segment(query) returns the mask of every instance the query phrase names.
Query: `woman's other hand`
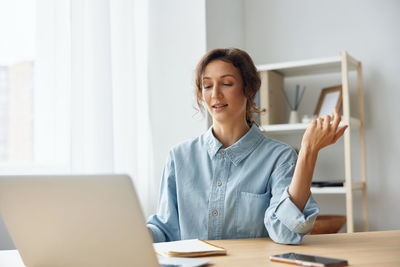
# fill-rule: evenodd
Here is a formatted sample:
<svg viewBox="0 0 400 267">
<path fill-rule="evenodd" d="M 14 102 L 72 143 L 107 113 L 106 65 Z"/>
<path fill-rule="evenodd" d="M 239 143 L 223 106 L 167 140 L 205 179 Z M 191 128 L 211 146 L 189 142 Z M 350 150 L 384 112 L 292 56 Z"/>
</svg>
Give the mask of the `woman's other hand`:
<svg viewBox="0 0 400 267">
<path fill-rule="evenodd" d="M 312 121 L 305 133 L 302 140 L 301 147 L 310 151 L 317 152 L 323 148 L 327 146 L 335 143 L 344 133 L 348 126 L 346 125 L 338 130 L 338 127 L 341 120 L 340 116 L 336 110 L 334 110 L 333 117 L 326 115 Z"/>
<path fill-rule="evenodd" d="M 310 188 L 314 170 L 318 154 L 321 149 L 336 142 L 344 133 L 348 126 L 347 125 L 337 130 L 342 117 L 338 114 L 335 110 L 333 119 L 328 115 L 319 118 L 313 121 L 307 129 L 303 137 L 301 146 L 294 174 L 292 181 L 289 187 L 289 194 L 294 204 L 302 211 L 304 208 L 310 195 Z"/>
</svg>

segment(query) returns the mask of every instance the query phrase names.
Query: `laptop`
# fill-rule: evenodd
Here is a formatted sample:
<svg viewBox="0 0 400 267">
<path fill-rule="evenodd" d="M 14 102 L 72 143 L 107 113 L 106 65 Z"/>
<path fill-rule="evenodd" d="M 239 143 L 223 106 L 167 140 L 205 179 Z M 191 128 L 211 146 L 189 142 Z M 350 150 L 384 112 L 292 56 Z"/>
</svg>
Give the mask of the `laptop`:
<svg viewBox="0 0 400 267">
<path fill-rule="evenodd" d="M 100 267 L 120 266 L 160 266 L 153 248 L 151 235 L 147 228 L 135 190 L 130 177 L 125 175 L 50 175 L 46 176 L 0 176 L 0 211 L 9 232 L 26 266 L 54 267 L 61 266 L 87 267 L 92 266 Z"/>
</svg>

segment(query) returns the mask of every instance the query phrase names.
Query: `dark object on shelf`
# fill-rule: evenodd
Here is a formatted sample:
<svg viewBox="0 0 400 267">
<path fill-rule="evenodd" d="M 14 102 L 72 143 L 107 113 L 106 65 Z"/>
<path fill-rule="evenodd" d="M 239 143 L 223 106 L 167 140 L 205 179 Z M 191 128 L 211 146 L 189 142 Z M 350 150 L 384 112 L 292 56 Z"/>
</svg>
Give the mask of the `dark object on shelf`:
<svg viewBox="0 0 400 267">
<path fill-rule="evenodd" d="M 310 233 L 311 234 L 328 234 L 337 233 L 343 226 L 346 222 L 346 216 L 342 215 L 319 215 L 317 217 L 313 227 Z"/>
<path fill-rule="evenodd" d="M 338 180 L 334 181 L 312 181 L 311 187 L 335 187 L 344 186 L 344 180 Z"/>
</svg>

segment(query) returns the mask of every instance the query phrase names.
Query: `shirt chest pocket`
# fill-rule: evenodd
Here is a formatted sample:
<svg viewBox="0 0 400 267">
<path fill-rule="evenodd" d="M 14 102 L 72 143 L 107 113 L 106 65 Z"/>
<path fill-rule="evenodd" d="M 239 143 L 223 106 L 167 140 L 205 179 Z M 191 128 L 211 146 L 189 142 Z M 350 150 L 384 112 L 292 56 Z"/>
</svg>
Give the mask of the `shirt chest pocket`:
<svg viewBox="0 0 400 267">
<path fill-rule="evenodd" d="M 263 237 L 267 236 L 267 232 L 265 228 L 264 223 L 265 212 L 269 205 L 270 201 L 270 193 L 258 194 L 246 192 L 238 192 L 235 208 L 235 222 L 237 233 L 238 238 L 248 238 Z"/>
</svg>

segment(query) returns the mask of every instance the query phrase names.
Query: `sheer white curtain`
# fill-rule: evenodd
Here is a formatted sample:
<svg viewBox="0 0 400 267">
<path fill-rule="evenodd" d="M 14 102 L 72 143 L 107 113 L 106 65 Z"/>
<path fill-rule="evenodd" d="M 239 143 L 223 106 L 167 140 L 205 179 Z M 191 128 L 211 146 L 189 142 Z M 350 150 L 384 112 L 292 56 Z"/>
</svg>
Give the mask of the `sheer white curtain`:
<svg viewBox="0 0 400 267">
<path fill-rule="evenodd" d="M 147 1 L 137 0 L 37 0 L 37 50 L 35 92 L 35 158 L 42 162 L 52 162 L 55 170 L 74 173 L 125 173 L 132 176 L 146 216 L 154 210 L 158 191 L 154 192 L 156 178 L 153 172 L 152 135 L 150 124 L 147 72 L 148 40 L 147 34 L 148 16 Z"/>
</svg>

